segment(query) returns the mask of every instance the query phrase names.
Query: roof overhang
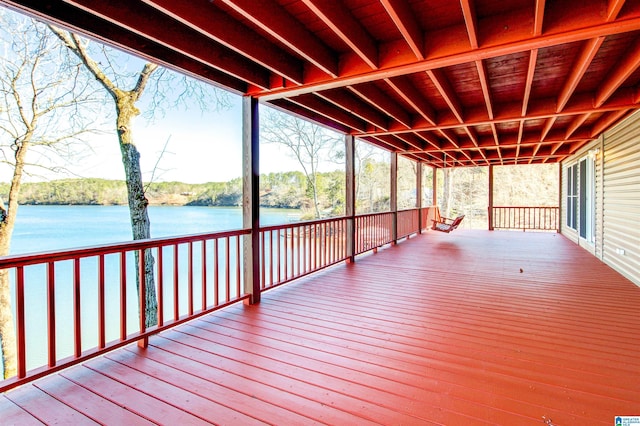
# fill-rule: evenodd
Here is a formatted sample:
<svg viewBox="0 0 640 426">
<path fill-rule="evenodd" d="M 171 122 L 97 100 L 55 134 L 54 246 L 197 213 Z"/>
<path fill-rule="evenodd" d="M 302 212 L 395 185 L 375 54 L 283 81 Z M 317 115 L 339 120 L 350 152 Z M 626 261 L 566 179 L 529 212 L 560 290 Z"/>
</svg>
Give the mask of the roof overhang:
<svg viewBox="0 0 640 426">
<path fill-rule="evenodd" d="M 558 0 L 475 0 L 447 1 L 423 0 L 190 0 L 109 0 L 0 0 L 4 4 L 77 31 L 244 95 L 254 96 L 265 102 L 434 167 L 550 163 L 562 161 L 640 106 L 640 2 L 636 0 Z"/>
</svg>

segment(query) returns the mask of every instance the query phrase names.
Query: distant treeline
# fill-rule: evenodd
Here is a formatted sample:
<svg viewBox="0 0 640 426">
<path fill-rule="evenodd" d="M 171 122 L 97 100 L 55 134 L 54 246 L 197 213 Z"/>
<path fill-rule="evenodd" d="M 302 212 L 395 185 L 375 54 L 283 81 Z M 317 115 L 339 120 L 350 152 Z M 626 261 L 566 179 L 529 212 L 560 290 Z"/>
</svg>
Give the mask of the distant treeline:
<svg viewBox="0 0 640 426">
<path fill-rule="evenodd" d="M 127 190 L 125 181 L 90 178 L 81 178 L 79 179 L 65 179 L 34 183 L 23 183 L 19 198 L 19 204 L 28 205 L 127 205 Z M 197 184 L 178 182 L 156 182 L 146 185 L 146 195 L 151 205 L 222 206 L 239 206 L 242 202 L 242 178 L 236 178 L 226 182 L 213 182 Z M 286 172 L 261 175 L 261 206 L 267 207 L 303 209 L 308 202 L 307 180 L 302 172 Z M 324 185 L 319 185 L 324 196 L 332 199 L 334 203 L 340 204 L 342 200 L 344 172 L 319 173 L 318 180 Z M 0 194 L 6 200 L 9 189 L 9 183 L 0 183 Z"/>
</svg>

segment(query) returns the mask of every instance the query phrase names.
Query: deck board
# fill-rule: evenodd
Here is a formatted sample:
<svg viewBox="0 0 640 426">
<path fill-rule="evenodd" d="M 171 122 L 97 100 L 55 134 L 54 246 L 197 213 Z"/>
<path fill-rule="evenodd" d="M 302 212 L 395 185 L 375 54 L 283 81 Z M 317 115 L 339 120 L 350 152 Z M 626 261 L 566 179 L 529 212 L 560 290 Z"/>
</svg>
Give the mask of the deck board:
<svg viewBox="0 0 640 426">
<path fill-rule="evenodd" d="M 537 425 L 550 418 L 553 424 L 611 425 L 615 415 L 640 415 L 640 288 L 560 235 L 547 233 L 490 232 L 461 230 L 451 234 L 428 233 L 358 259 L 355 264 L 341 265 L 263 294 L 261 304 L 253 306 L 234 305 L 151 338 L 148 350 L 132 345 L 0 396 L 0 409 L 17 421 L 84 423 L 171 424 L 354 424 Z"/>
</svg>

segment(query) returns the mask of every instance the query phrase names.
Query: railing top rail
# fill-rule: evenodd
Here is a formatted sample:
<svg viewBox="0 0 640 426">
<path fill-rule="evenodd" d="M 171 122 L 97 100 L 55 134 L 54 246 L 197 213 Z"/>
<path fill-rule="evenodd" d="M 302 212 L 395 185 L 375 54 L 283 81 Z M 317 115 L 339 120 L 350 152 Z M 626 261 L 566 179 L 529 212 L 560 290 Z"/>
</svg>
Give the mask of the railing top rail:
<svg viewBox="0 0 640 426">
<path fill-rule="evenodd" d="M 393 214 L 394 213 L 390 211 L 387 211 L 383 212 L 368 213 L 360 214 L 356 214 L 355 216 L 356 218 L 363 217 L 367 217 L 380 216 Z"/>
<path fill-rule="evenodd" d="M 250 229 L 241 229 L 239 230 L 222 231 L 218 232 L 186 235 L 175 237 L 163 237 L 130 241 L 126 242 L 114 243 L 78 248 L 11 255 L 0 257 L 0 269 L 31 265 L 46 262 L 62 261 L 101 255 L 119 253 L 123 251 L 139 250 L 156 247 L 161 247 L 192 242 L 250 234 Z"/>
<path fill-rule="evenodd" d="M 495 209 L 498 208 L 526 208 L 539 209 L 543 209 L 560 208 L 557 206 L 493 206 L 491 207 Z"/>
<path fill-rule="evenodd" d="M 258 229 L 263 232 L 281 229 L 287 229 L 294 228 L 302 226 L 306 226 L 339 221 L 347 219 L 345 216 L 336 217 L 321 219 L 316 219 L 304 221 L 299 221 L 291 223 L 262 226 Z"/>
</svg>

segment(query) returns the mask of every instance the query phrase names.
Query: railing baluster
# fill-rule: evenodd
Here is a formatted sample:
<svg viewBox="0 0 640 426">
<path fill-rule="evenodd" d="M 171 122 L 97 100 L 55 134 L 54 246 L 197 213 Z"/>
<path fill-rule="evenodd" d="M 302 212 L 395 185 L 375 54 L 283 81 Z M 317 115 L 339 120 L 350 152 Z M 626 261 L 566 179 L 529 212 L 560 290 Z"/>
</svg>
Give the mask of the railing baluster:
<svg viewBox="0 0 640 426">
<path fill-rule="evenodd" d="M 49 367 L 54 367 L 56 364 L 56 332 L 55 309 L 55 269 L 54 262 L 47 262 L 47 314 L 48 336 L 48 363 Z"/>
<path fill-rule="evenodd" d="M 164 246 L 158 247 L 157 262 L 158 267 L 157 280 L 158 291 L 157 295 L 158 301 L 158 326 L 161 327 L 164 325 L 164 313 L 165 309 L 164 302 L 164 256 L 163 257 Z"/>
<path fill-rule="evenodd" d="M 98 329 L 98 347 L 102 349 L 106 344 L 106 324 L 105 301 L 105 258 L 103 254 L 98 257 Z"/>
<path fill-rule="evenodd" d="M 188 266 L 187 276 L 188 276 L 187 284 L 188 304 L 188 315 L 191 316 L 193 315 L 194 307 L 194 303 L 193 284 L 194 286 L 193 277 L 193 243 L 194 242 L 190 241 L 187 246 Z"/>
<path fill-rule="evenodd" d="M 23 265 L 16 268 L 16 315 L 17 337 L 17 376 L 19 379 L 26 377 L 26 333 L 25 312 L 24 269 Z M 8 274 L 9 270 L 3 270 L 2 274 Z"/>
<path fill-rule="evenodd" d="M 126 263 L 127 265 L 126 256 L 126 252 L 122 251 L 120 254 L 120 261 L 119 265 L 120 269 L 120 333 L 120 340 L 124 341 L 127 337 L 127 284 Z"/>
<path fill-rule="evenodd" d="M 242 260 L 241 256 L 240 243 L 241 239 L 240 236 L 235 236 L 236 244 L 236 298 L 242 296 L 241 285 L 241 264 Z"/>
<path fill-rule="evenodd" d="M 146 299 L 146 262 L 145 255 L 146 257 L 145 249 L 141 249 L 137 251 L 139 257 L 138 261 L 139 297 L 139 329 L 140 334 L 146 333 L 146 310 L 147 306 Z M 142 348 L 147 348 L 148 339 L 145 337 L 138 341 L 138 346 Z"/>
<path fill-rule="evenodd" d="M 174 317 L 174 321 L 177 321 L 179 318 L 179 248 L 178 244 L 174 244 L 173 247 L 173 300 L 174 304 L 173 309 Z"/>
<path fill-rule="evenodd" d="M 201 307 L 202 311 L 205 311 L 207 307 L 207 259 L 206 240 L 201 242 L 201 288 L 202 294 L 201 299 L 202 303 Z"/>
<path fill-rule="evenodd" d="M 214 266 L 214 305 L 217 306 L 219 305 L 219 246 L 218 248 L 219 242 L 218 237 L 213 240 L 214 243 L 213 248 L 214 248 L 213 252 Z"/>
<path fill-rule="evenodd" d="M 226 274 L 225 279 L 226 301 L 231 301 L 230 288 L 230 244 L 229 237 L 225 237 L 225 268 Z"/>
<path fill-rule="evenodd" d="M 82 353 L 81 308 L 81 297 L 80 274 L 80 258 L 74 259 L 73 278 L 73 304 L 74 326 L 74 357 L 79 358 Z"/>
</svg>

